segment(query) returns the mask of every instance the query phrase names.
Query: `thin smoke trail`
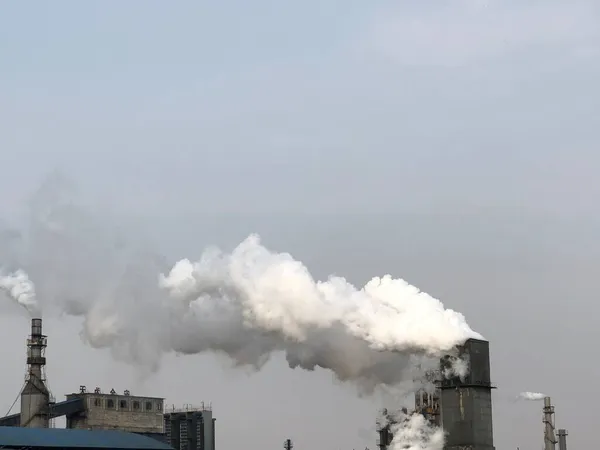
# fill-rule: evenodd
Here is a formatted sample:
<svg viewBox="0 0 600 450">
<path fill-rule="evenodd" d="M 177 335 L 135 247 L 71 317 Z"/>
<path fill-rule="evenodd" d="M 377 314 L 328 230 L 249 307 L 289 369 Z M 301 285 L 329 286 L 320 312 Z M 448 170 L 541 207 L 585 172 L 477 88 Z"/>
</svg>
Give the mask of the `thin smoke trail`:
<svg viewBox="0 0 600 450">
<path fill-rule="evenodd" d="M 533 401 L 539 401 L 544 399 L 547 395 L 542 393 L 532 392 L 522 392 L 518 394 L 517 398 L 522 400 Z"/>
</svg>

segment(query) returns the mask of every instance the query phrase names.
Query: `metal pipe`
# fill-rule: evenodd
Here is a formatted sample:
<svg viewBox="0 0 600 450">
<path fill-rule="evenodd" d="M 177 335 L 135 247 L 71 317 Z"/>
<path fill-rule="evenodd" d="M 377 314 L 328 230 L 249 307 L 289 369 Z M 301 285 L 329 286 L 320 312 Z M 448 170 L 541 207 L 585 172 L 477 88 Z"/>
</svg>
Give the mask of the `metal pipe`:
<svg viewBox="0 0 600 450">
<path fill-rule="evenodd" d="M 559 429 L 558 432 L 558 442 L 559 450 L 567 450 L 567 438 L 568 433 L 566 429 Z"/>
</svg>

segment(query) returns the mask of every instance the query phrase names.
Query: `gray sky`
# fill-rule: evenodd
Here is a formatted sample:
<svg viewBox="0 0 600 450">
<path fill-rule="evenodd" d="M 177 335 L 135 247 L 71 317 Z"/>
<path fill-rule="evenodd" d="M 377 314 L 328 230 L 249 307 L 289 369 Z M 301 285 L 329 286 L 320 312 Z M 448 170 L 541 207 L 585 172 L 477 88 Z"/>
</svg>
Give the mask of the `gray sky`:
<svg viewBox="0 0 600 450">
<path fill-rule="evenodd" d="M 406 279 L 464 313 L 472 326 L 492 342 L 496 448 L 540 448 L 542 433 L 540 404 L 511 402 L 519 390 L 543 391 L 555 399 L 558 425 L 569 429 L 572 448 L 592 446 L 594 416 L 587 404 L 598 396 L 597 328 L 596 271 L 600 260 L 598 199 L 599 142 L 600 6 L 592 0 L 408 2 L 308 1 L 294 3 L 273 1 L 173 2 L 90 2 L 6 3 L 0 16 L 0 187 L 1 216 L 11 219 L 48 172 L 59 169 L 77 181 L 87 200 L 150 238 L 167 258 L 198 257 L 204 245 L 217 244 L 230 248 L 251 232 L 260 232 L 267 246 L 294 254 L 319 278 L 335 272 L 359 284 L 386 272 Z M 358 399 L 351 387 L 334 384 L 329 374 L 292 371 L 276 358 L 258 375 L 228 370 L 213 356 L 169 358 L 157 376 L 139 383 L 134 371 L 78 341 L 80 323 L 73 318 L 47 320 L 50 387 L 58 397 L 83 385 L 166 396 L 169 403 L 214 402 L 219 447 L 277 448 L 290 436 L 298 449 L 344 449 L 374 447 L 375 399 Z M 24 373 L 24 343 L 28 326 L 25 316 L 8 307 L 0 317 L 2 372 L 0 407 L 8 409 L 18 392 Z"/>
</svg>

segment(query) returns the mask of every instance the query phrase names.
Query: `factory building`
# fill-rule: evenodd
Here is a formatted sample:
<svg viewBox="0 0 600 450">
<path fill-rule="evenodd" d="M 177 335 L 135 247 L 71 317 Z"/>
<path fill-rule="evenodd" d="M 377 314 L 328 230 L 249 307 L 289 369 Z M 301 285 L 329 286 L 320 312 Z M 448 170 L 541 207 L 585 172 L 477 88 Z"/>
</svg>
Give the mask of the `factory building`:
<svg viewBox="0 0 600 450">
<path fill-rule="evenodd" d="M 465 378 L 454 377 L 448 378 L 441 377 L 451 362 L 449 358 L 442 358 L 439 371 L 429 372 L 427 377 L 438 386 L 432 393 L 422 389 L 415 393 L 415 412 L 423 414 L 432 424 L 443 427 L 446 435 L 444 450 L 495 450 L 493 443 L 492 410 L 489 347 L 489 342 L 482 340 L 470 339 L 457 349 L 460 358 L 465 359 L 470 370 Z M 385 420 L 383 426 L 378 425 L 379 438 L 377 444 L 381 450 L 387 450 L 392 442 L 393 434 L 390 426 L 394 423 L 391 415 L 391 419 Z"/>
<path fill-rule="evenodd" d="M 19 427 L 0 427 L 0 449 L 29 450 L 43 450 L 47 449 L 58 450 L 76 449 L 82 450 L 172 450 L 169 445 L 150 438 L 131 433 L 119 431 L 96 431 L 43 428 Z"/>
<path fill-rule="evenodd" d="M 87 392 L 86 386 L 80 386 L 80 392 L 67 395 L 67 400 L 81 400 L 83 406 L 81 410 L 67 416 L 67 428 L 95 430 L 104 430 L 117 429 L 137 433 L 164 434 L 163 411 L 164 398 L 132 396 L 128 390 L 118 395 L 113 389 L 108 393 L 102 393 L 99 387 L 92 392 Z"/>
<path fill-rule="evenodd" d="M 213 416 L 211 407 L 203 405 L 198 408 L 188 405 L 182 409 L 173 409 L 164 414 L 164 425 L 166 437 L 166 441 L 176 450 L 215 450 L 215 424 L 216 420 Z"/>
<path fill-rule="evenodd" d="M 432 425 L 441 426 L 441 415 L 440 398 L 441 392 L 439 387 L 441 376 L 440 371 L 429 371 L 426 375 L 426 379 L 433 387 L 433 389 L 429 389 L 423 388 L 416 391 L 415 396 L 415 412 L 422 414 Z"/>
<path fill-rule="evenodd" d="M 97 387 L 90 393 L 85 386 L 80 386 L 79 392 L 66 395 L 66 400 L 56 404 L 47 386 L 45 373 L 47 338 L 42 331 L 42 319 L 31 320 L 31 334 L 27 341 L 27 375 L 25 385 L 20 394 L 21 413 L 0 417 L 0 448 L 28 448 L 32 449 L 50 447 L 55 448 L 107 448 L 136 450 L 170 449 L 169 442 L 174 442 L 179 449 L 215 450 L 215 422 L 211 407 L 173 409 L 164 415 L 164 399 L 160 397 L 136 396 L 127 391 L 118 394 L 114 389 L 106 394 Z M 53 418 L 66 417 L 66 429 L 53 429 Z"/>
</svg>

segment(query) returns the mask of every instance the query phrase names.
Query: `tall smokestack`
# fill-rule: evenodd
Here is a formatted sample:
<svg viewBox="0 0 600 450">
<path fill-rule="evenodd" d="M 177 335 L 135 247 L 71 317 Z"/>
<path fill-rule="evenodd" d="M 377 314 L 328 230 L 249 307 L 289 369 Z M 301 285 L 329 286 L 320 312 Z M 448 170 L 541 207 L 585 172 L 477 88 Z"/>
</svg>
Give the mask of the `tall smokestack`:
<svg viewBox="0 0 600 450">
<path fill-rule="evenodd" d="M 22 427 L 41 428 L 48 428 L 49 424 L 49 409 L 50 395 L 45 382 L 45 367 L 46 361 L 45 354 L 45 350 L 47 346 L 47 337 L 42 334 L 42 319 L 34 318 L 31 322 L 31 334 L 27 342 L 28 351 L 27 356 L 28 371 L 25 385 L 21 394 L 21 418 L 20 422 Z"/>
<path fill-rule="evenodd" d="M 492 408 L 489 347 L 489 342 L 477 339 L 469 339 L 463 346 L 459 347 L 460 358 L 468 364 L 469 370 L 468 374 L 463 378 L 457 376 L 447 379 L 443 379 L 440 386 L 441 390 L 441 420 L 444 430 L 447 434 L 444 450 L 494 450 L 493 439 Z M 441 360 L 442 374 L 446 371 L 451 362 L 447 357 Z"/>
<path fill-rule="evenodd" d="M 567 430 L 563 429 L 559 429 L 558 432 L 558 442 L 559 450 L 567 450 L 567 434 L 568 436 Z"/>
<path fill-rule="evenodd" d="M 545 397 L 544 400 L 543 416 L 544 430 L 544 450 L 555 450 L 556 444 L 556 438 L 554 430 L 555 429 L 554 420 L 554 406 L 552 406 L 551 399 L 550 397 Z"/>
</svg>

